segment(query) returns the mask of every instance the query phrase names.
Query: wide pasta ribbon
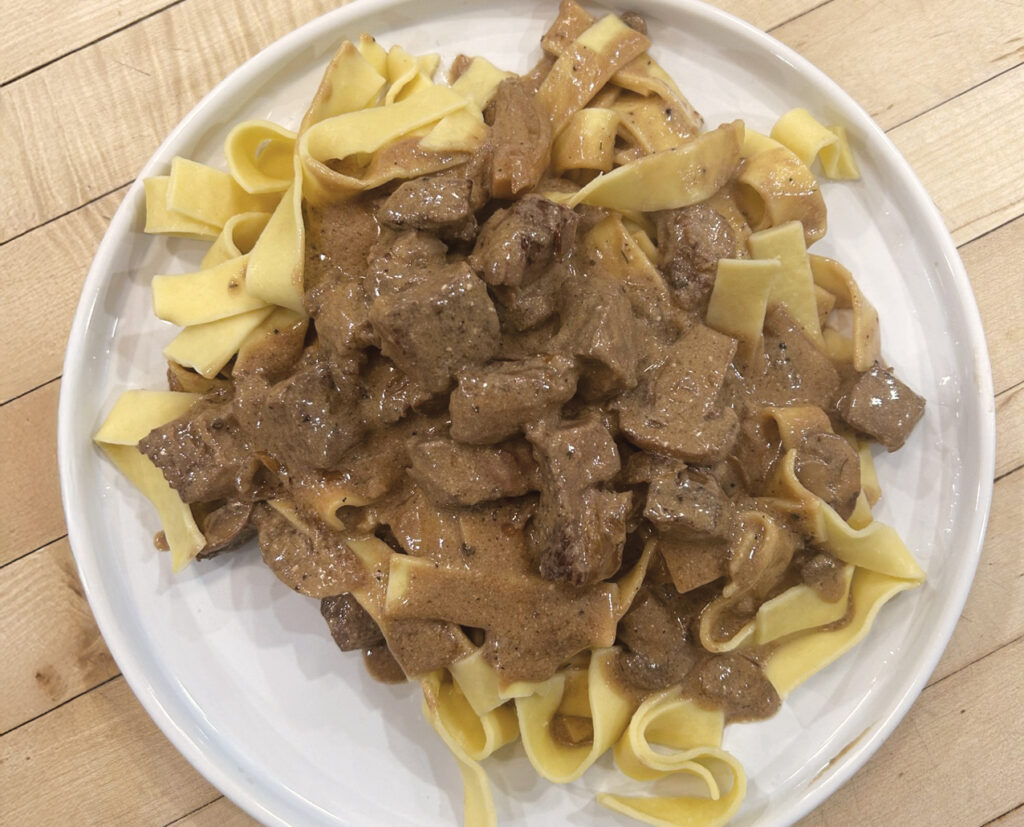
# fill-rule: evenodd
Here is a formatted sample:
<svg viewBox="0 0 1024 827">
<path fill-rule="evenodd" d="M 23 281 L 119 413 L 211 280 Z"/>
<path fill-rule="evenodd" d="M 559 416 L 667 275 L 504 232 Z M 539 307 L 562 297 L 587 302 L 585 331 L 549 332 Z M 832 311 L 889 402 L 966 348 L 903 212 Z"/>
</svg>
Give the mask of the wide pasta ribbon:
<svg viewBox="0 0 1024 827">
<path fill-rule="evenodd" d="M 806 166 L 810 167 L 816 158 L 820 158 L 825 176 L 832 179 L 853 180 L 860 178 L 860 173 L 852 153 L 845 128 L 841 126 L 823 126 L 804 108 L 794 108 L 780 117 L 771 131 L 771 137 L 794 152 Z"/>
<path fill-rule="evenodd" d="M 680 687 L 673 687 L 647 698 L 635 712 L 626 731 L 614 747 L 616 763 L 623 773 L 636 780 L 649 781 L 676 774 L 693 777 L 705 795 L 688 795 L 637 797 L 608 793 L 599 794 L 597 800 L 602 805 L 648 824 L 664 827 L 717 827 L 724 824 L 736 813 L 746 793 L 746 777 L 740 763 L 730 754 L 720 748 L 724 719 L 724 713 L 706 709 L 683 695 Z"/>
</svg>

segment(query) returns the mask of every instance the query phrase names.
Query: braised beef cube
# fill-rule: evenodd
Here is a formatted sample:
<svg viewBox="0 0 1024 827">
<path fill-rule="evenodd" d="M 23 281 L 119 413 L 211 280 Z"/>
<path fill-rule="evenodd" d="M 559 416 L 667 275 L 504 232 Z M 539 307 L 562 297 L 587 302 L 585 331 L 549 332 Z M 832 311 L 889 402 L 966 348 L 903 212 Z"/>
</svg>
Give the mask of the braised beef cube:
<svg viewBox="0 0 1024 827">
<path fill-rule="evenodd" d="M 556 424 L 542 422 L 527 428 L 526 435 L 533 448 L 546 490 L 577 492 L 601 482 L 610 480 L 621 470 L 618 450 L 612 435 L 604 424 L 596 416 L 581 420 L 560 422 Z"/>
<path fill-rule="evenodd" d="M 674 457 L 695 465 L 713 465 L 725 458 L 733 447 L 739 427 L 738 418 L 734 411 L 721 403 L 720 394 L 736 348 L 736 341 L 701 324 L 695 324 L 672 348 L 663 364 L 634 391 L 617 404 L 622 430 L 633 444 L 649 452 Z"/>
<path fill-rule="evenodd" d="M 240 476 L 248 468 L 252 453 L 233 413 L 231 400 L 223 400 L 220 392 L 214 391 L 211 397 L 204 397 L 180 418 L 154 429 L 137 446 L 161 471 L 167 481 L 185 502 L 189 503 L 231 498 L 237 491 Z"/>
<path fill-rule="evenodd" d="M 539 181 L 548 165 L 553 137 L 548 113 L 537 102 L 535 92 L 523 78 L 509 77 L 500 82 L 489 108 L 493 115 L 489 122 L 491 126 L 490 141 L 494 149 L 492 172 L 492 189 L 495 197 L 507 199 L 532 189 Z"/>
<path fill-rule="evenodd" d="M 644 515 L 665 536 L 677 539 L 694 539 L 723 538 L 729 533 L 730 504 L 714 478 L 690 469 L 686 469 L 654 478 L 649 487 Z"/>
<path fill-rule="evenodd" d="M 458 386 L 450 396 L 451 436 L 462 442 L 481 444 L 497 442 L 517 433 L 523 425 L 540 420 L 546 414 L 556 410 L 573 396 L 576 388 L 577 372 L 573 360 L 556 355 L 535 357 L 516 361 L 496 362 L 482 368 L 463 372 L 458 379 Z"/>
<path fill-rule="evenodd" d="M 800 572 L 802 581 L 815 590 L 822 599 L 831 602 L 836 602 L 846 596 L 842 574 L 845 565 L 830 553 L 822 552 L 811 557 L 800 566 Z"/>
<path fill-rule="evenodd" d="M 870 436 L 891 451 L 895 451 L 902 446 L 924 412 L 925 400 L 893 375 L 890 371 L 876 363 L 872 368 L 857 377 L 843 394 L 837 407 L 840 417 L 852 428 Z"/>
<path fill-rule="evenodd" d="M 728 222 L 712 208 L 704 203 L 662 212 L 657 215 L 656 222 L 659 257 L 659 265 L 680 306 L 688 310 L 705 311 L 713 287 L 719 258 L 732 258 L 736 253 L 735 236 Z"/>
<path fill-rule="evenodd" d="M 847 440 L 836 434 L 821 432 L 806 435 L 797 450 L 794 464 L 796 477 L 804 487 L 823 500 L 837 512 L 844 520 L 853 513 L 861 487 L 859 455 Z"/>
<path fill-rule="evenodd" d="M 503 331 L 523 331 L 532 329 L 552 318 L 559 308 L 562 271 L 560 267 L 552 267 L 527 284 L 520 287 L 493 287 L 492 290 L 497 299 L 497 307 Z"/>
<path fill-rule="evenodd" d="M 353 278 L 340 281 L 326 282 L 308 293 L 305 302 L 306 307 L 315 321 L 316 333 L 321 348 L 329 355 L 341 355 L 364 349 L 378 344 L 369 321 L 369 300 L 361 283 Z"/>
<path fill-rule="evenodd" d="M 220 553 L 240 547 L 253 533 L 250 518 L 253 506 L 251 502 L 232 500 L 206 513 L 200 521 L 200 527 L 206 541 L 204 546 L 196 556 L 200 559 L 207 559 Z"/>
<path fill-rule="evenodd" d="M 500 342 L 499 320 L 484 283 L 465 266 L 452 266 L 436 272 L 431 278 L 398 293 L 379 296 L 371 306 L 370 321 L 381 341 L 381 351 L 413 380 L 431 392 L 447 391 L 454 374 L 469 367 L 485 363 L 497 352 Z"/>
<path fill-rule="evenodd" d="M 472 240 L 476 234 L 477 226 L 473 204 L 473 181 L 458 168 L 437 174 L 418 178 L 404 182 L 388 197 L 379 213 L 381 222 L 396 229 L 417 229 L 432 232 L 444 237 L 462 241 Z"/>
<path fill-rule="evenodd" d="M 257 530 L 262 558 L 280 580 L 290 588 L 309 597 L 322 598 L 348 592 L 360 585 L 365 577 L 365 572 L 359 559 L 346 545 L 341 534 L 316 521 L 309 522 L 297 518 L 297 514 L 291 511 L 290 518 L 265 503 L 258 503 L 252 511 L 252 521 Z"/>
<path fill-rule="evenodd" d="M 534 463 L 527 444 L 522 441 L 492 446 L 474 446 L 462 444 L 444 437 L 429 437 L 425 439 L 414 439 L 407 445 L 411 465 L 408 472 L 435 504 L 443 506 L 468 507 L 483 502 L 509 497 L 521 496 L 530 490 L 536 475 Z"/>
<path fill-rule="evenodd" d="M 584 278 L 567 287 L 563 325 L 558 336 L 558 347 L 579 358 L 581 370 L 580 391 L 588 401 L 596 401 L 636 386 L 638 379 L 638 367 L 644 332 L 635 318 L 624 286 L 603 278 Z"/>
<path fill-rule="evenodd" d="M 624 485 L 647 484 L 659 477 L 685 470 L 685 464 L 674 458 L 661 456 L 634 449 L 624 464 L 618 480 Z M 632 446 L 627 445 L 627 450 Z"/>
<path fill-rule="evenodd" d="M 767 718 L 776 712 L 781 704 L 780 696 L 759 665 L 749 658 L 745 653 L 729 652 L 708 657 L 695 670 L 695 686 L 701 697 L 712 705 L 724 709 L 727 720 L 750 720 Z"/>
<path fill-rule="evenodd" d="M 627 649 L 619 664 L 630 684 L 651 690 L 660 689 L 679 682 L 686 676 L 698 657 L 696 648 L 692 645 L 685 620 L 659 599 L 651 589 L 643 586 L 618 625 L 618 639 Z"/>
<path fill-rule="evenodd" d="M 620 569 L 626 534 L 626 520 L 633 497 L 629 492 L 616 493 L 590 488 L 581 492 L 562 489 L 542 490 L 538 510 L 530 525 L 530 540 L 539 559 L 540 574 L 546 579 L 580 586 L 609 578 Z"/>
<path fill-rule="evenodd" d="M 527 195 L 505 210 L 499 210 L 482 227 L 474 249 L 469 259 L 471 265 L 489 285 L 519 288 L 537 278 L 550 267 L 566 260 L 573 246 L 578 218 L 573 211 L 538 195 Z"/>
<path fill-rule="evenodd" d="M 358 393 L 357 377 L 349 377 L 343 391 L 336 387 L 329 367 L 321 361 L 314 361 L 268 389 L 263 404 L 258 437 L 267 450 L 286 464 L 295 468 L 328 469 L 335 468 L 346 452 L 362 438 L 366 429 L 353 404 Z"/>
<path fill-rule="evenodd" d="M 378 356 L 371 359 L 367 367 L 361 375 L 362 397 L 359 404 L 360 415 L 369 425 L 380 427 L 396 423 L 411 409 L 418 409 L 434 398 L 430 392 L 417 384 L 385 357 Z"/>
<path fill-rule="evenodd" d="M 322 598 L 320 608 L 321 614 L 326 621 L 333 639 L 342 651 L 349 651 L 367 649 L 383 642 L 384 637 L 379 627 L 372 617 L 357 601 L 350 593 Z"/>
<path fill-rule="evenodd" d="M 657 550 L 667 569 L 675 590 L 681 594 L 691 593 L 698 589 L 719 579 L 727 574 L 730 554 L 729 542 L 725 539 L 705 537 L 695 540 L 662 535 L 658 539 Z"/>
<path fill-rule="evenodd" d="M 305 264 L 303 278 L 305 289 L 309 291 L 326 284 L 362 278 L 366 272 L 368 253 L 377 239 L 379 228 L 370 199 L 358 197 L 321 207 L 315 207 L 306 201 L 304 205 L 305 245 Z"/>
<path fill-rule="evenodd" d="M 379 239 L 369 253 L 366 289 L 370 301 L 382 295 L 401 291 L 421 283 L 446 266 L 447 246 L 434 235 L 416 230 L 397 232 L 383 228 Z"/>
<path fill-rule="evenodd" d="M 828 411 L 837 398 L 840 382 L 838 373 L 828 356 L 813 343 L 783 306 L 776 306 L 768 310 L 765 321 L 764 352 L 759 364 L 754 367 L 755 374 L 750 377 L 754 395 L 765 405 L 781 407 L 800 405 L 814 405 Z"/>
</svg>

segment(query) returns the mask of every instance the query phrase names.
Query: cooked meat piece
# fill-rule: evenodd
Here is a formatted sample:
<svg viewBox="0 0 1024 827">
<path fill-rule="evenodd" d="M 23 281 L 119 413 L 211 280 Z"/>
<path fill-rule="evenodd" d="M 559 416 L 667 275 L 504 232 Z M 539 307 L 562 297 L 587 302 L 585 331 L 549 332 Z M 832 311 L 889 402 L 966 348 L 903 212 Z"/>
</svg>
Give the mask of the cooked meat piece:
<svg viewBox="0 0 1024 827">
<path fill-rule="evenodd" d="M 764 486 L 771 477 L 782 455 L 782 444 L 776 423 L 771 417 L 755 415 L 744 418 L 741 423 L 737 439 L 730 460 L 747 490 L 756 495 L 761 494 Z"/>
<path fill-rule="evenodd" d="M 403 183 L 388 197 L 379 213 L 381 222 L 395 229 L 418 229 L 435 233 L 443 238 L 459 241 L 470 241 L 476 236 L 477 226 L 475 211 L 484 205 L 489 198 L 490 176 L 490 159 L 488 154 L 480 152 L 469 162 L 433 175 L 412 179 Z"/>
<path fill-rule="evenodd" d="M 658 540 L 657 549 L 667 568 L 674 587 L 680 593 L 689 593 L 726 575 L 728 570 L 729 552 L 729 544 L 725 540 L 706 537 L 699 540 L 681 540 L 671 536 L 661 536 Z"/>
<path fill-rule="evenodd" d="M 240 478 L 249 468 L 252 451 L 233 413 L 231 401 L 218 391 L 202 398 L 183 416 L 153 430 L 139 442 L 138 447 L 161 471 L 169 484 L 186 503 L 203 502 L 231 498 L 238 490 Z"/>
<path fill-rule="evenodd" d="M 337 388 L 328 367 L 323 361 L 312 361 L 292 375 L 270 387 L 264 398 L 257 435 L 262 446 L 286 465 L 297 468 L 328 469 L 335 468 L 343 455 L 362 438 L 366 428 L 352 402 L 358 392 L 358 379 L 354 376 L 347 377 L 344 389 Z"/>
<path fill-rule="evenodd" d="M 411 409 L 418 409 L 434 397 L 430 392 L 416 383 L 400 370 L 387 357 L 377 356 L 371 358 L 367 367 L 362 373 L 361 380 L 363 395 L 359 405 L 360 415 L 371 427 L 382 427 L 396 423 Z"/>
<path fill-rule="evenodd" d="M 310 597 L 324 598 L 350 591 L 358 586 L 365 575 L 359 559 L 344 543 L 342 535 L 319 523 L 312 523 L 302 529 L 269 505 L 261 503 L 254 506 L 252 520 L 257 529 L 262 557 L 280 580 L 294 590 Z"/>
<path fill-rule="evenodd" d="M 658 214 L 656 222 L 660 268 L 680 305 L 685 309 L 704 312 L 714 284 L 718 259 L 735 257 L 736 247 L 734 234 L 728 222 L 710 206 L 702 203 Z"/>
<path fill-rule="evenodd" d="M 902 446 L 924 412 L 925 400 L 893 375 L 890 371 L 876 363 L 871 369 L 857 377 L 845 390 L 837 406 L 840 417 L 851 427 L 872 437 L 890 451 L 894 451 Z"/>
<path fill-rule="evenodd" d="M 361 278 L 366 273 L 368 253 L 378 237 L 379 227 L 371 199 L 358 197 L 323 207 L 314 207 L 306 201 L 304 208 L 306 253 L 305 257 L 304 282 L 307 291 L 325 284 Z"/>
<path fill-rule="evenodd" d="M 429 437 L 424 439 L 416 438 L 409 443 L 408 450 L 411 463 L 408 473 L 418 483 L 433 502 L 442 506 L 466 507 L 492 500 L 523 495 L 533 487 L 534 463 L 527 444 L 521 441 L 492 446 L 474 446 L 462 444 L 444 437 Z"/>
<path fill-rule="evenodd" d="M 580 278 L 567 286 L 563 324 L 556 341 L 556 347 L 579 358 L 581 371 L 579 386 L 582 396 L 589 401 L 596 401 L 637 386 L 638 368 L 644 331 L 633 315 L 625 287 L 605 277 Z"/>
<path fill-rule="evenodd" d="M 520 199 L 507 209 L 496 212 L 483 226 L 469 260 L 472 267 L 492 286 L 520 287 L 537 278 L 553 265 L 565 262 L 573 246 L 578 220 L 574 212 L 539 195 L 530 194 Z"/>
<path fill-rule="evenodd" d="M 461 633 L 456 625 L 445 621 L 431 620 L 389 620 L 384 631 L 388 646 L 395 659 L 409 678 L 416 678 L 450 665 L 463 653 L 460 643 Z"/>
<path fill-rule="evenodd" d="M 618 404 L 621 428 L 632 443 L 647 451 L 675 457 L 696 465 L 712 465 L 722 460 L 730 451 L 737 435 L 739 423 L 735 411 L 721 406 L 720 392 L 736 348 L 736 341 L 701 324 L 695 324 L 671 349 L 665 363 L 635 391 Z"/>
<path fill-rule="evenodd" d="M 526 435 L 533 448 L 534 456 L 539 466 L 545 490 L 562 490 L 575 493 L 589 487 L 612 479 L 620 469 L 620 458 L 612 435 L 598 418 L 588 418 L 583 420 L 558 422 L 555 426 L 545 421 L 527 428 Z"/>
<path fill-rule="evenodd" d="M 376 622 L 350 593 L 322 598 L 320 608 L 321 614 L 327 623 L 333 639 L 342 651 L 350 651 L 372 647 L 384 641 L 384 636 Z"/>
<path fill-rule="evenodd" d="M 371 302 L 379 296 L 401 291 L 421 283 L 446 265 L 447 246 L 434 235 L 416 230 L 409 230 L 399 233 L 385 229 L 369 254 L 368 272 L 366 291 Z"/>
<path fill-rule="evenodd" d="M 656 477 L 649 486 L 644 514 L 664 536 L 679 540 L 703 540 L 726 537 L 729 533 L 731 506 L 714 477 L 689 469 Z"/>
<path fill-rule="evenodd" d="M 695 687 L 703 698 L 725 711 L 727 720 L 749 720 L 766 718 L 775 713 L 781 704 L 779 695 L 758 664 L 737 651 L 708 656 L 697 668 L 695 674 Z"/>
<path fill-rule="evenodd" d="M 433 393 L 447 390 L 454 374 L 469 367 L 486 363 L 497 352 L 500 342 L 499 321 L 485 284 L 463 263 L 437 271 L 428 279 L 399 293 L 379 296 L 371 306 L 370 321 L 381 341 L 381 351 L 414 381 Z"/>
<path fill-rule="evenodd" d="M 618 625 L 618 639 L 627 649 L 618 663 L 628 683 L 649 690 L 658 690 L 679 682 L 684 678 L 699 658 L 698 650 L 691 642 L 686 620 L 661 601 L 650 588 L 643 587 Z"/>
<path fill-rule="evenodd" d="M 646 35 L 648 30 L 645 18 L 636 12 L 628 11 L 621 14 L 620 17 L 625 24 L 639 33 Z"/>
<path fill-rule="evenodd" d="M 561 294 L 562 270 L 559 266 L 553 266 L 529 283 L 517 288 L 499 286 L 490 288 L 497 299 L 497 307 L 503 331 L 507 333 L 532 329 L 553 318 L 559 308 Z"/>
<path fill-rule="evenodd" d="M 859 456 L 847 440 L 836 434 L 821 432 L 806 435 L 797 450 L 794 466 L 797 479 L 810 491 L 828 504 L 845 520 L 853 513 L 861 486 Z"/>
<path fill-rule="evenodd" d="M 236 549 L 252 536 L 253 530 L 250 521 L 253 503 L 234 500 L 226 503 L 204 515 L 200 524 L 206 543 L 196 556 L 200 559 L 208 559 L 224 551 Z"/>
<path fill-rule="evenodd" d="M 801 565 L 800 572 L 803 582 L 815 590 L 822 599 L 831 602 L 841 600 L 844 594 L 843 582 L 841 576 L 844 564 L 830 553 L 823 552 L 813 556 Z"/>
<path fill-rule="evenodd" d="M 799 405 L 814 405 L 827 411 L 831 408 L 838 394 L 840 381 L 837 371 L 825 353 L 817 348 L 783 306 L 777 306 L 768 310 L 765 321 L 764 353 L 750 378 L 754 396 L 764 405 L 783 407 Z"/>
<path fill-rule="evenodd" d="M 407 677 L 386 643 L 383 641 L 364 650 L 363 655 L 364 666 L 370 676 L 381 683 L 392 684 L 398 684 L 406 681 Z"/>
<path fill-rule="evenodd" d="M 650 483 L 656 478 L 684 470 L 687 466 L 676 458 L 666 457 L 637 450 L 632 450 L 625 462 L 618 479 L 623 485 L 633 485 Z M 629 450 L 633 447 L 627 444 L 625 449 Z"/>
<path fill-rule="evenodd" d="M 483 444 L 497 442 L 515 434 L 526 424 L 538 421 L 545 415 L 557 410 L 572 397 L 576 389 L 577 373 L 574 361 L 563 356 L 536 356 L 523 360 L 493 363 L 483 368 L 466 371 L 459 375 L 457 387 L 450 396 L 451 434 L 454 439 L 468 443 Z"/>
<path fill-rule="evenodd" d="M 343 356 L 379 344 L 369 323 L 369 301 L 361 282 L 354 279 L 345 279 L 324 283 L 307 293 L 304 304 L 314 320 L 318 340 L 327 357 Z"/>
<path fill-rule="evenodd" d="M 537 102 L 535 93 L 524 80 L 518 77 L 508 77 L 501 82 L 492 101 L 493 117 L 490 140 L 494 149 L 492 168 L 492 190 L 495 197 L 507 199 L 533 188 L 540 179 L 548 165 L 550 157 L 552 134 L 548 115 Z"/>
<path fill-rule="evenodd" d="M 626 522 L 633 496 L 628 492 L 616 493 L 590 488 L 580 492 L 571 492 L 565 489 L 542 490 L 537 512 L 529 527 L 529 538 L 538 556 L 540 573 L 545 579 L 580 586 L 609 578 L 619 571 L 626 534 Z"/>
</svg>

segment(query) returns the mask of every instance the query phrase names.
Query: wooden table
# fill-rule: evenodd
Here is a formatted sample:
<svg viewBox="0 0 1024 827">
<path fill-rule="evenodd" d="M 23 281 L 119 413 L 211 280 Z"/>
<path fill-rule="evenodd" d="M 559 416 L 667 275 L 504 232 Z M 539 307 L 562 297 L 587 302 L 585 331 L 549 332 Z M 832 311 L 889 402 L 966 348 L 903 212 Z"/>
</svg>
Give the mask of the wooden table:
<svg viewBox="0 0 1024 827">
<path fill-rule="evenodd" d="M 0 10 L 0 283 L 0 504 L 0 824 L 236 825 L 252 822 L 186 763 L 153 724 L 127 687 L 94 624 L 80 587 L 65 531 L 57 480 L 55 430 L 63 350 L 82 281 L 105 228 L 133 177 L 166 134 L 213 84 L 270 42 L 335 5 L 327 0 L 270 0 L 257 4 L 232 0 L 5 0 Z M 922 178 L 945 217 L 970 274 L 988 336 L 994 376 L 999 441 L 991 522 L 977 578 L 955 635 L 924 692 L 898 729 L 865 768 L 805 823 L 818 825 L 1024 825 L 1024 560 L 1019 553 L 1024 499 L 1024 284 L 1020 269 L 1024 253 L 1024 6 L 992 0 L 891 0 L 879 4 L 858 0 L 722 0 L 718 3 L 800 51 L 848 90 L 883 126 Z"/>
</svg>

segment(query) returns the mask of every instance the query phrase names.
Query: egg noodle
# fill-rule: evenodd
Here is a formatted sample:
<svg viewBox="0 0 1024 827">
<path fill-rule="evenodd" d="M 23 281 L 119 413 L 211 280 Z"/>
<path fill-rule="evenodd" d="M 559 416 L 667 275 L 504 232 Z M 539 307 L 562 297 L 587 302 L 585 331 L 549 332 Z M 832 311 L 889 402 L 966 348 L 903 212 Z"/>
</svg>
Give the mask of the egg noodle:
<svg viewBox="0 0 1024 827">
<path fill-rule="evenodd" d="M 450 85 L 437 81 L 438 57 L 385 48 L 366 35 L 340 46 L 296 131 L 261 119 L 237 124 L 224 142 L 227 172 L 182 158 L 173 159 L 168 175 L 146 180 L 146 232 L 210 241 L 198 271 L 152 278 L 154 312 L 182 329 L 164 350 L 180 391 L 125 391 L 94 438 L 97 444 L 157 509 L 176 572 L 188 565 L 207 543 L 193 510 L 137 445 L 150 431 L 183 415 L 212 383 L 241 371 L 270 337 L 303 341 L 310 324 L 303 303 L 307 235 L 303 207 L 335 204 L 370 190 L 461 165 L 488 141 L 487 107 L 507 73 L 481 57 L 462 59 L 461 72 Z M 676 84 L 650 55 L 648 37 L 612 14 L 596 20 L 572 0 L 566 0 L 542 43 L 546 57 L 539 68 L 536 97 L 551 119 L 550 173 L 575 186 L 539 186 L 540 193 L 570 208 L 589 205 L 609 211 L 587 238 L 627 284 L 664 292 L 649 213 L 707 203 L 718 209 L 746 246 L 743 257 L 721 260 L 703 324 L 735 340 L 739 354 L 761 346 L 766 313 L 779 304 L 829 359 L 865 372 L 879 359 L 878 317 L 849 272 L 835 261 L 806 252 L 826 231 L 825 204 L 812 165 L 828 178 L 854 179 L 859 175 L 843 127 L 825 127 L 803 108 L 784 114 L 766 136 L 738 120 L 707 130 Z M 677 684 L 643 696 L 616 678 L 616 625 L 629 609 L 659 548 L 654 536 L 629 569 L 600 584 L 600 595 L 613 609 L 588 647 L 543 681 L 504 682 L 468 636 L 450 667 L 421 675 L 423 714 L 457 759 L 465 785 L 465 824 L 490 825 L 497 820 L 483 760 L 518 739 L 539 775 L 559 785 L 576 779 L 610 749 L 620 772 L 644 783 L 672 775 L 689 779 L 680 794 L 641 796 L 602 792 L 600 804 L 652 825 L 717 825 L 727 823 L 743 802 L 747 781 L 741 764 L 720 746 L 727 716 Z M 797 450 L 807 433 L 835 433 L 820 407 L 764 407 L 762 421 L 779 432 L 784 453 L 768 486 L 770 506 L 794 519 L 815 545 L 841 561 L 838 601 L 800 582 L 769 598 L 740 624 L 723 621 L 757 590 L 754 585 L 785 547 L 779 522 L 762 509 L 743 510 L 723 587 L 699 617 L 699 644 L 710 653 L 757 651 L 763 671 L 781 697 L 852 647 L 868 632 L 881 606 L 897 593 L 920 584 L 925 576 L 894 529 L 872 520 L 871 508 L 880 496 L 868 441 L 845 432 L 860 461 L 861 492 L 848 519 L 802 483 L 795 468 Z M 340 481 L 323 485 L 298 506 L 288 501 L 270 503 L 295 526 L 309 526 L 309 513 L 339 535 L 368 574 L 351 593 L 383 630 L 402 617 L 422 617 L 437 597 L 436 563 L 399 552 L 382 539 L 346 528 L 348 513 L 373 499 L 366 491 Z M 513 195 L 533 173 L 512 167 L 503 183 Z M 846 332 L 825 321 L 846 310 Z M 566 727 L 585 733 L 576 740 L 563 736 Z"/>
</svg>

